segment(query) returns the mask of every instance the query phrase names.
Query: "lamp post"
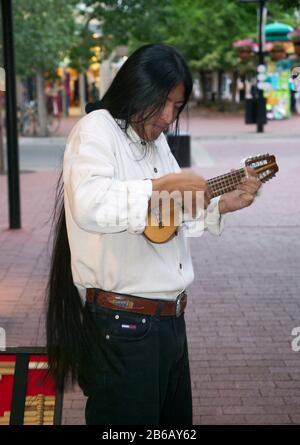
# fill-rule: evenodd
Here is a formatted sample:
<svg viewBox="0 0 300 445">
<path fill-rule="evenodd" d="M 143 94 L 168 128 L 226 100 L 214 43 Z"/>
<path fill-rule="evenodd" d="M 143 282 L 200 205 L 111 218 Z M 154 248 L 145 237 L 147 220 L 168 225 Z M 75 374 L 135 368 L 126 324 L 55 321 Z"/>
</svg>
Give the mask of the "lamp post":
<svg viewBox="0 0 300 445">
<path fill-rule="evenodd" d="M 264 36 L 264 19 L 266 16 L 266 4 L 267 0 L 239 0 L 240 3 L 258 3 L 258 40 L 259 44 L 258 59 L 258 67 L 264 66 L 264 50 L 263 46 Z M 263 94 L 263 89 L 257 81 L 258 95 L 258 100 L 256 118 L 257 128 L 257 132 L 260 133 L 264 131 L 265 115 L 265 102 Z"/>
<path fill-rule="evenodd" d="M 6 75 L 6 123 L 7 145 L 8 178 L 9 200 L 9 213 L 10 229 L 21 229 L 20 195 L 19 174 L 19 154 L 18 145 L 17 124 L 16 101 L 15 69 L 14 58 L 13 29 L 13 17 L 12 4 L 11 0 L 1 0 L 1 5 L 3 37 L 4 60 Z"/>
</svg>

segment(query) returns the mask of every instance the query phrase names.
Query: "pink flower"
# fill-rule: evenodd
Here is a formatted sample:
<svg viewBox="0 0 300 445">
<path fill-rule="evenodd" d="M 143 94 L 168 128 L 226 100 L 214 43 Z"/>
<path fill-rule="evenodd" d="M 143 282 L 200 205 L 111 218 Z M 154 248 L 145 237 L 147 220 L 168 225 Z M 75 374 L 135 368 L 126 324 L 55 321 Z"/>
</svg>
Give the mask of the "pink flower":
<svg viewBox="0 0 300 445">
<path fill-rule="evenodd" d="M 299 41 L 300 39 L 300 28 L 295 29 L 294 31 L 287 34 L 288 38 L 293 41 Z"/>
<path fill-rule="evenodd" d="M 256 45 L 257 46 L 256 42 L 255 42 L 251 39 L 246 39 L 242 40 L 238 40 L 234 42 L 233 42 L 232 46 L 235 48 L 249 48 L 254 49 Z"/>
</svg>

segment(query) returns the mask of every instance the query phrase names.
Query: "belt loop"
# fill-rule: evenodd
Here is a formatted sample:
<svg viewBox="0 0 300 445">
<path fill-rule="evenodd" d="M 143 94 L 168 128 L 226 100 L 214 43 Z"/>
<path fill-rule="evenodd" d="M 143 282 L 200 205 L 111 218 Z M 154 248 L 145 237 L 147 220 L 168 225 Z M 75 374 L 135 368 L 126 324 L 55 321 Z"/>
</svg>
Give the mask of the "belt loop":
<svg viewBox="0 0 300 445">
<path fill-rule="evenodd" d="M 94 290 L 91 292 L 93 292 L 92 305 L 92 312 L 96 312 L 97 302 L 97 294 L 96 289 L 92 289 Z"/>
<path fill-rule="evenodd" d="M 154 315 L 155 316 L 160 316 L 161 310 L 165 305 L 165 302 L 160 300 L 159 302 L 158 300 L 158 303 L 156 311 Z"/>
</svg>

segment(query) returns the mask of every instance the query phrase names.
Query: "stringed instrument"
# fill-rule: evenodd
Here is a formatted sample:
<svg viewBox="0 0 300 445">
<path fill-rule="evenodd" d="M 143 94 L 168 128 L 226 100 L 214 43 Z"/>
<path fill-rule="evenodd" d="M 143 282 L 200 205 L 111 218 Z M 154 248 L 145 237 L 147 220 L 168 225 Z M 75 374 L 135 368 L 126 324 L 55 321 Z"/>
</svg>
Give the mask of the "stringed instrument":
<svg viewBox="0 0 300 445">
<path fill-rule="evenodd" d="M 250 167 L 256 171 L 257 177 L 263 183 L 274 177 L 279 169 L 274 155 L 265 154 L 247 158 L 244 162 L 245 166 L 241 168 L 219 176 L 207 180 L 212 198 L 219 196 L 227 192 L 234 191 L 237 187 L 247 175 L 246 167 Z M 143 234 L 148 240 L 154 243 L 165 243 L 174 237 L 177 231 L 178 212 L 183 212 L 182 205 L 178 206 L 172 198 L 169 202 L 168 212 L 162 212 L 162 201 L 160 198 L 158 206 L 149 208 L 147 218 L 147 223 Z"/>
</svg>

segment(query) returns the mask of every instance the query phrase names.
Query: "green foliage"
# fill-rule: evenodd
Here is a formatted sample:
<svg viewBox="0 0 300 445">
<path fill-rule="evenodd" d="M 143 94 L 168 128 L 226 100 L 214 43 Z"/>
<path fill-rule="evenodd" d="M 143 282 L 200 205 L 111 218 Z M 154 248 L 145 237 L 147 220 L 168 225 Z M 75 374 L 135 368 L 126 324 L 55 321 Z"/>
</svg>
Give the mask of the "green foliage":
<svg viewBox="0 0 300 445">
<path fill-rule="evenodd" d="M 38 70 L 45 71 L 50 71 L 57 67 L 67 54 L 74 41 L 75 36 L 74 32 L 75 30 L 74 9 L 77 1 L 73 0 L 16 0 L 13 5 L 14 7 L 14 27 L 16 54 L 16 64 L 17 72 L 22 75 L 27 74 L 34 73 Z"/>
<path fill-rule="evenodd" d="M 185 15 L 180 15 L 182 1 L 176 0 L 172 3 L 176 6 L 178 16 L 184 19 L 184 21 L 179 28 L 186 31 L 173 36 L 170 42 L 181 49 L 194 68 L 207 70 L 218 69 L 226 69 L 235 65 L 237 60 L 235 55 L 235 51 L 232 47 L 232 42 L 237 39 L 247 37 L 254 37 L 256 29 L 256 12 L 252 5 L 250 6 L 242 7 L 234 1 L 230 1 L 222 2 L 221 9 L 219 0 L 210 0 L 210 2 L 203 0 L 186 0 L 185 11 Z M 247 23 L 247 32 L 245 29 L 245 23 Z M 169 13 L 172 14 L 171 8 Z"/>
<path fill-rule="evenodd" d="M 208 69 L 227 68 L 237 63 L 237 59 L 231 45 L 234 39 L 248 37 L 254 37 L 256 32 L 256 5 L 240 5 L 234 0 L 229 0 L 225 2 L 218 0 L 166 0 L 162 1 L 156 0 L 126 0 L 122 1 L 116 0 L 105 1 L 106 8 L 103 8 L 103 2 L 91 1 L 90 3 L 95 9 L 95 15 L 100 14 L 104 21 L 104 32 L 114 34 L 114 44 L 120 44 L 129 43 L 130 48 L 133 49 L 143 44 L 153 42 L 162 42 L 173 45 L 180 49 L 194 69 Z"/>
<path fill-rule="evenodd" d="M 293 6 L 293 1 L 287 0 L 279 0 L 275 1 L 270 1 L 267 3 L 268 11 L 268 23 L 277 22 L 282 22 L 293 27 L 298 27 L 297 19 L 294 13 L 295 9 L 294 4 Z M 299 4 L 298 0 L 297 1 Z"/>
<path fill-rule="evenodd" d="M 93 38 L 92 33 L 87 26 L 78 26 L 76 35 L 77 35 L 76 41 L 70 50 L 69 55 L 70 62 L 69 63 L 70 66 L 76 69 L 80 72 L 84 72 L 88 67 L 91 61 L 91 59 L 94 54 L 92 49 L 96 44 Z"/>
<path fill-rule="evenodd" d="M 180 49 L 189 62 L 191 67 L 197 70 L 228 69 L 233 69 L 240 65 L 242 70 L 244 66 L 239 59 L 236 52 L 232 47 L 232 42 L 238 39 L 250 38 L 257 39 L 257 3 L 241 3 L 236 0 L 115 0 L 100 1 L 87 0 L 86 2 L 94 8 L 94 15 L 102 19 L 104 33 L 113 35 L 112 45 L 123 44 L 129 44 L 130 51 L 145 43 L 162 42 L 173 45 Z M 299 0 L 271 0 L 267 2 L 269 12 L 268 21 L 282 21 L 293 26 L 297 25 L 292 13 Z"/>
<path fill-rule="evenodd" d="M 257 34 L 257 3 L 242 3 L 235 0 L 89 0 L 82 2 L 91 8 L 83 13 L 81 22 L 76 23 L 75 13 L 78 0 L 14 0 L 15 20 L 16 64 L 18 73 L 23 74 L 33 72 L 38 68 L 51 73 L 67 55 L 71 65 L 79 70 L 87 69 L 92 54 L 91 49 L 95 42 L 87 25 L 88 21 L 95 16 L 101 23 L 103 34 L 100 42 L 103 50 L 102 55 L 108 55 L 116 45 L 129 45 L 130 51 L 146 43 L 163 42 L 178 47 L 194 70 L 230 70 L 243 65 L 231 43 L 238 39 L 251 38 L 255 39 Z M 292 14 L 294 9 L 298 4 L 298 0 L 268 0 L 268 21 L 282 21 L 293 26 L 297 26 L 296 19 Z"/>
<path fill-rule="evenodd" d="M 298 8 L 300 7 L 300 1 L 298 0 L 278 0 L 277 2 L 283 9 L 287 9 L 287 8 L 291 9 Z"/>
</svg>

